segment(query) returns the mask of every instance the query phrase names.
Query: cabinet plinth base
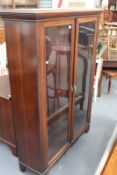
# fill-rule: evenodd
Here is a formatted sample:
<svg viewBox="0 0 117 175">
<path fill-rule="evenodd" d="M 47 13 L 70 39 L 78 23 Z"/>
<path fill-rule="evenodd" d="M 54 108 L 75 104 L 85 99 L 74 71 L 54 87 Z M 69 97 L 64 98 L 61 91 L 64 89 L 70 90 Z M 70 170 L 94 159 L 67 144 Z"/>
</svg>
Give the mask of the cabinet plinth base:
<svg viewBox="0 0 117 175">
<path fill-rule="evenodd" d="M 11 150 L 13 155 L 17 157 L 18 155 L 17 156 L 17 151 L 16 147 L 9 146 L 9 147 Z"/>
</svg>

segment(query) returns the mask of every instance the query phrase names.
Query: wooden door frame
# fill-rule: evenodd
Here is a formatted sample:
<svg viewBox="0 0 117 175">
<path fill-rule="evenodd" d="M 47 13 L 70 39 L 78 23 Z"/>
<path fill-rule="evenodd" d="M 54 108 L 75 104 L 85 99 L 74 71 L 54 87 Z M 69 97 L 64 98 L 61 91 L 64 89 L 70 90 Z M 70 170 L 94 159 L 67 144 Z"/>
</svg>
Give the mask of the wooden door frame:
<svg viewBox="0 0 117 175">
<path fill-rule="evenodd" d="M 76 133 L 78 134 L 73 135 L 75 133 L 72 133 L 72 135 L 73 141 L 78 137 L 79 137 L 80 134 L 87 129 L 88 126 L 90 121 L 91 107 L 93 105 L 91 105 L 93 93 L 92 94 L 93 90 L 93 80 L 95 69 L 96 54 L 95 51 L 97 46 L 96 42 L 97 43 L 96 37 L 97 33 L 97 16 L 90 16 L 88 17 L 83 17 L 77 18 L 76 23 L 76 35 L 75 39 L 76 37 L 75 44 L 75 55 L 74 66 L 75 64 L 74 69 L 74 77 L 73 84 L 76 85 L 76 71 L 77 67 L 76 66 L 78 63 L 78 48 L 79 34 L 78 36 L 79 32 L 79 26 L 81 23 L 92 22 L 94 21 L 95 23 L 95 27 L 94 40 L 94 44 L 95 42 L 93 49 L 93 55 L 91 68 L 90 79 L 91 84 L 90 85 L 91 89 L 90 87 L 89 94 L 87 112 L 87 116 L 86 120 L 87 124 L 84 125 L 84 130 L 83 128 Z M 72 117 L 72 128 L 74 128 L 74 119 L 75 103 L 75 94 L 73 94 L 73 99 L 72 114 L 73 114 Z"/>
<path fill-rule="evenodd" d="M 41 43 L 41 47 L 39 48 L 42 48 L 40 52 L 41 52 L 41 60 L 43 60 L 41 64 L 42 64 L 41 67 L 43 67 L 43 84 L 46 88 L 47 83 L 46 80 L 46 64 L 45 66 L 46 58 L 46 52 L 45 37 L 45 29 L 48 27 L 54 27 L 59 26 L 72 25 L 71 30 L 72 28 L 71 35 L 71 52 L 70 73 L 70 86 L 72 86 L 73 70 L 73 65 L 74 53 L 75 35 L 74 36 L 75 30 L 75 22 L 74 18 L 69 18 L 71 19 L 59 19 L 43 22 L 45 21 L 40 22 L 41 32 L 41 37 L 40 35 L 41 40 L 40 45 Z M 68 143 L 62 148 L 61 149 L 49 162 L 49 167 L 51 167 L 62 155 L 66 150 L 67 149 L 70 147 L 70 143 L 72 142 L 71 133 L 71 116 L 72 98 L 72 92 L 70 88 L 69 99 L 69 108 L 68 125 Z M 44 128 L 46 133 L 47 138 L 45 138 L 46 140 L 46 144 L 48 141 L 48 136 L 47 131 L 48 133 L 47 120 L 47 105 L 46 108 L 46 112 L 43 117 L 44 119 L 45 124 L 46 122 L 46 127 Z M 46 95 L 43 98 L 43 102 L 44 100 L 46 105 L 47 103 L 47 99 Z M 44 93 L 43 94 L 47 94 L 46 90 L 42 92 Z M 46 151 L 47 152 L 48 150 L 48 146 L 47 144 Z"/>
</svg>

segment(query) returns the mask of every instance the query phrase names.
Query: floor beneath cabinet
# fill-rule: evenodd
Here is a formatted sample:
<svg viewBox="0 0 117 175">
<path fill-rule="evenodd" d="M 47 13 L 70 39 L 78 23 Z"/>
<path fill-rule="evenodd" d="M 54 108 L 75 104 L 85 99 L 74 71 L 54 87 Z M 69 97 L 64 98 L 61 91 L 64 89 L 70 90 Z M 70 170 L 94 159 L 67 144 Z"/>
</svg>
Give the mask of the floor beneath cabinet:
<svg viewBox="0 0 117 175">
<path fill-rule="evenodd" d="M 108 81 L 104 78 L 103 85 L 102 97 L 97 99 L 96 103 L 93 104 L 92 117 L 91 125 L 90 130 L 87 134 L 83 134 L 80 138 L 64 155 L 52 169 L 50 170 L 49 175 L 94 175 L 98 165 L 106 148 L 108 142 L 112 134 L 114 129 L 117 124 L 117 106 L 116 108 L 117 100 L 117 79 L 113 80 L 112 83 L 111 91 L 109 95 L 107 95 L 107 85 Z M 18 163 L 18 159 L 12 156 L 11 152 L 7 146 L 0 142 L 0 175 L 33 175 L 33 173 L 29 171 L 22 173 L 19 170 Z"/>
</svg>

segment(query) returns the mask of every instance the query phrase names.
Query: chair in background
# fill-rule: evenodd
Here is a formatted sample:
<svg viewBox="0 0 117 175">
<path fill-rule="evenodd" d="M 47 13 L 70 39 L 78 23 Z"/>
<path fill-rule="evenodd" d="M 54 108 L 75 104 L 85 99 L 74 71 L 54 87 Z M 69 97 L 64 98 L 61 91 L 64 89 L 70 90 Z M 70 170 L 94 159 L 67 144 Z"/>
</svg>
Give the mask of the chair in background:
<svg viewBox="0 0 117 175">
<path fill-rule="evenodd" d="M 57 43 L 52 44 L 48 39 L 48 37 L 46 37 L 46 60 L 47 72 L 48 96 L 48 103 L 49 105 L 49 100 L 52 100 L 53 102 L 53 109 L 51 110 L 55 111 L 57 106 L 58 108 L 60 105 L 60 97 L 69 97 L 69 88 L 68 90 L 69 84 L 69 74 L 68 70 L 69 64 L 70 50 L 71 52 L 70 44 L 68 40 L 68 36 L 62 33 L 63 32 L 61 29 L 62 38 L 62 42 L 61 40 L 61 36 L 59 36 L 59 40 L 55 42 Z M 66 66 L 66 71 L 68 76 L 67 77 L 67 88 L 62 88 L 61 85 L 61 78 L 64 76 L 61 73 L 61 68 L 63 64 Z M 49 60 L 49 58 L 52 52 L 55 52 L 54 60 L 55 59 L 54 63 L 51 63 Z M 51 77 L 49 76 L 53 76 L 52 77 L 53 82 L 52 80 L 51 85 L 49 82 L 51 81 L 50 79 Z M 48 114 L 52 113 L 51 112 L 48 107 Z M 64 63 L 61 61 L 64 60 Z"/>
<path fill-rule="evenodd" d="M 108 61 L 113 60 L 117 60 L 117 27 L 113 26 L 109 26 L 112 24 L 110 23 L 108 23 L 109 27 L 108 25 L 108 33 L 107 48 L 107 54 L 108 52 L 107 56 L 108 55 L 107 57 Z M 109 68 L 104 68 L 103 67 L 102 72 L 99 84 L 99 96 L 101 96 L 102 80 L 103 76 L 107 78 L 108 80 L 109 78 L 108 87 L 108 94 L 109 94 L 112 82 L 113 77 L 114 78 L 117 78 L 117 68 L 111 68 L 107 67 Z M 111 23 L 114 24 L 116 23 Z"/>
<path fill-rule="evenodd" d="M 108 30 L 107 31 L 107 45 L 108 43 L 107 48 L 107 59 L 110 60 L 112 59 L 114 53 L 115 54 L 117 55 L 117 23 L 110 22 L 112 23 L 107 23 L 106 25 Z M 115 58 L 116 59 L 117 61 L 117 58 Z"/>
<path fill-rule="evenodd" d="M 102 72 L 101 78 L 100 82 L 101 80 L 100 84 L 100 88 L 99 86 L 100 91 L 99 95 L 100 94 L 101 97 L 101 93 L 102 81 L 102 77 L 104 76 L 109 79 L 108 86 L 108 94 L 109 94 L 112 82 L 113 77 L 114 78 L 117 78 L 117 69 L 111 69 L 107 68 L 109 69 L 103 69 Z"/>
<path fill-rule="evenodd" d="M 103 59 L 102 56 L 105 51 L 107 46 L 105 42 L 101 41 L 98 43 L 98 49 L 96 50 L 98 50 L 96 58 L 96 71 L 94 79 L 94 84 L 93 89 L 94 87 L 93 101 L 96 102 L 98 91 L 98 86 L 101 74 L 102 70 L 103 63 Z"/>
</svg>

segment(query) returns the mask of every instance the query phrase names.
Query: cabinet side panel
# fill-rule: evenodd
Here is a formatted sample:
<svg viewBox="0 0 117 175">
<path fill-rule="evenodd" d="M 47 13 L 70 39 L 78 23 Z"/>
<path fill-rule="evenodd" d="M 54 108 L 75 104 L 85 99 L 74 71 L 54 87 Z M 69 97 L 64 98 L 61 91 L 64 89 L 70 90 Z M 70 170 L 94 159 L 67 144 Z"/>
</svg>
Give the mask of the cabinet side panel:
<svg viewBox="0 0 117 175">
<path fill-rule="evenodd" d="M 41 155 L 40 151 L 39 134 L 40 136 L 39 127 L 39 123 L 38 102 L 38 98 L 37 94 L 38 90 L 37 79 L 37 61 L 36 42 L 36 38 L 35 23 L 31 22 L 21 21 L 5 21 L 6 32 L 6 36 L 8 60 L 10 76 L 11 86 L 13 113 L 15 124 L 16 135 L 18 151 L 19 158 L 21 162 L 22 162 L 29 167 L 35 170 L 40 171 L 42 168 L 40 164 L 40 159 Z"/>
</svg>

